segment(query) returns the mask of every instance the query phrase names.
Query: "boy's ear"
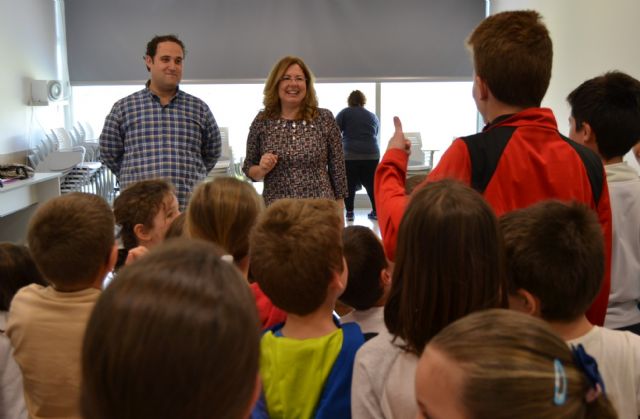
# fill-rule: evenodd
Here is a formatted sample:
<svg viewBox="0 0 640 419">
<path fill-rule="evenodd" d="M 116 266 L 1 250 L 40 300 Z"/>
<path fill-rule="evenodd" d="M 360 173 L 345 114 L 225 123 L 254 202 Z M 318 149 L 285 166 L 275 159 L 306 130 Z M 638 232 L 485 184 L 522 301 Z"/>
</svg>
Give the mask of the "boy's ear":
<svg viewBox="0 0 640 419">
<path fill-rule="evenodd" d="M 541 306 L 539 298 L 534 295 L 525 289 L 519 288 L 515 294 L 509 294 L 508 298 L 509 304 L 509 309 L 518 311 L 537 317 L 541 317 Z"/>
<path fill-rule="evenodd" d="M 583 141 L 582 143 L 586 146 L 591 148 L 596 147 L 596 137 L 594 132 L 592 128 L 588 122 L 583 122 L 581 129 L 578 133 L 582 137 Z"/>
<path fill-rule="evenodd" d="M 151 237 L 148 233 L 144 225 L 142 224 L 136 224 L 133 229 L 133 231 L 139 242 L 142 241 L 147 241 L 151 239 Z"/>
<path fill-rule="evenodd" d="M 478 99 L 485 100 L 487 100 L 489 96 L 490 92 L 488 86 L 484 80 L 480 77 L 477 75 L 475 75 L 475 81 L 478 91 Z"/>
<path fill-rule="evenodd" d="M 380 273 L 379 279 L 381 287 L 384 289 L 388 289 L 390 287 L 391 283 L 391 274 L 389 268 L 387 267 L 388 268 L 383 268 Z"/>
<path fill-rule="evenodd" d="M 331 286 L 335 287 L 338 291 L 338 296 L 342 294 L 346 288 L 348 280 L 348 266 L 344 257 L 343 258 L 343 268 L 342 272 L 333 272 L 333 278 L 331 282 Z"/>
</svg>

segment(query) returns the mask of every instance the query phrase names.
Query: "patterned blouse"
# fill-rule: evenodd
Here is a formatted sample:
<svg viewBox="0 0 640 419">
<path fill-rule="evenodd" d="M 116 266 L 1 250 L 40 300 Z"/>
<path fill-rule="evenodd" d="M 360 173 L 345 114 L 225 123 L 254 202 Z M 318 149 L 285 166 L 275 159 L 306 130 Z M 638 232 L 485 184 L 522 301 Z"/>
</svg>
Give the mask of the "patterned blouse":
<svg viewBox="0 0 640 419">
<path fill-rule="evenodd" d="M 265 176 L 263 195 L 266 205 L 282 198 L 317 198 L 338 199 L 347 197 L 345 165 L 340 131 L 330 110 L 320 108 L 317 117 L 311 121 L 298 120 L 268 119 L 263 118 L 262 111 L 254 118 L 248 136 L 243 171 L 248 176 L 249 168 L 254 165 L 258 165 L 263 154 L 269 152 L 278 156 L 277 165 Z"/>
</svg>

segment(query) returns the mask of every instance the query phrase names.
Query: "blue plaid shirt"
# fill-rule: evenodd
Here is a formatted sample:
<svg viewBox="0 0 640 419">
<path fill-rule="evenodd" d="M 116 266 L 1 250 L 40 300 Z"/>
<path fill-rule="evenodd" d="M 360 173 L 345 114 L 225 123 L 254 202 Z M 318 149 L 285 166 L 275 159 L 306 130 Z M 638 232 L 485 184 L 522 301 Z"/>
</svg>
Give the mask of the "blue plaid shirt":
<svg viewBox="0 0 640 419">
<path fill-rule="evenodd" d="M 176 94 L 166 106 L 161 105 L 159 97 L 152 93 L 148 87 L 116 102 L 106 119 L 100 138 L 100 151 L 103 162 L 114 172 L 123 188 L 134 182 L 154 178 L 163 178 L 174 184 L 181 209 L 185 207 L 194 186 L 206 176 L 216 163 L 221 151 L 221 140 L 218 126 L 210 109 L 203 101 L 178 89 Z"/>
</svg>

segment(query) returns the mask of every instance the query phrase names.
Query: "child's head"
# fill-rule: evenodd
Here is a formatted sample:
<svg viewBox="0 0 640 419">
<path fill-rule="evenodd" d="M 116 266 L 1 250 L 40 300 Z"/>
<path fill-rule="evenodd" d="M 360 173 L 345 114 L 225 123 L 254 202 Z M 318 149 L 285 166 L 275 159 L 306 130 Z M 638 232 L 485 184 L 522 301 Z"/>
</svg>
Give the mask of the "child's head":
<svg viewBox="0 0 640 419">
<path fill-rule="evenodd" d="M 343 260 L 342 232 L 342 220 L 340 210 L 335 201 L 321 199 L 282 199 L 273 203 L 260 218 L 250 237 L 250 249 L 251 271 L 263 291 L 275 305 L 286 312 L 298 315 L 306 315 L 315 311 L 327 300 L 329 288 L 337 274 L 346 276 Z"/>
<path fill-rule="evenodd" d="M 405 188 L 405 192 L 409 195 L 414 191 L 416 187 L 420 184 L 427 178 L 427 174 L 418 174 L 410 176 L 406 179 Z"/>
<path fill-rule="evenodd" d="M 508 290 L 511 308 L 519 308 L 541 316 L 544 320 L 566 322 L 575 320 L 584 314 L 590 306 L 600 289 L 604 271 L 604 248 L 602 231 L 595 213 L 585 206 L 576 202 L 570 204 L 557 201 L 544 201 L 530 207 L 504 214 L 499 221 L 504 238 L 507 260 Z M 526 298 L 529 294 L 537 299 L 537 308 Z M 518 303 L 527 303 L 526 307 Z"/>
<path fill-rule="evenodd" d="M 83 193 L 72 193 L 51 199 L 39 207 L 30 222 L 28 230 L 28 245 L 34 260 L 46 280 L 59 290 L 70 291 L 91 287 L 112 269 L 117 255 L 114 236 L 114 218 L 110 207 L 104 199 L 96 195 Z"/>
<path fill-rule="evenodd" d="M 186 212 L 182 212 L 172 221 L 170 226 L 165 234 L 165 240 L 167 239 L 174 238 L 183 237 L 184 235 L 186 216 Z"/>
<path fill-rule="evenodd" d="M 18 290 L 23 287 L 33 283 L 47 285 L 32 258 L 28 248 L 26 246 L 9 243 L 0 243 L 0 311 L 8 311 L 12 299 Z"/>
<path fill-rule="evenodd" d="M 552 43 L 548 30 L 542 22 L 540 13 L 528 9 L 527 11 L 506 11 L 489 16 L 480 23 L 468 38 L 467 45 L 472 53 L 475 73 L 488 87 L 495 98 L 505 104 L 524 108 L 539 106 L 548 88 L 551 76 L 553 53 Z"/>
<path fill-rule="evenodd" d="M 568 95 L 567 99 L 571 107 L 570 130 L 570 138 L 593 149 L 601 155 L 604 159 L 609 160 L 617 157 L 622 158 L 640 139 L 640 81 L 622 72 L 614 71 L 585 81 Z"/>
<path fill-rule="evenodd" d="M 234 261 L 239 262 L 249 254 L 249 233 L 255 224 L 258 216 L 263 211 L 264 203 L 251 184 L 231 177 L 217 177 L 213 181 L 200 184 L 193 193 L 187 209 L 187 231 L 191 237 L 211 241 L 219 245 L 234 257 Z"/>
<path fill-rule="evenodd" d="M 146 247 L 152 247 L 162 242 L 166 233 L 174 219 L 180 214 L 178 202 L 172 185 L 163 179 L 154 179 L 136 182 L 121 192 L 119 196 L 115 199 L 113 211 L 115 216 L 116 222 L 120 227 L 120 235 L 124 248 L 129 249 L 142 245 Z"/>
<path fill-rule="evenodd" d="M 347 287 L 340 297 L 340 301 L 357 310 L 365 310 L 383 303 L 390 284 L 390 274 L 388 268 L 388 263 L 381 243 L 379 239 L 370 228 L 362 226 L 349 226 L 343 230 L 343 250 L 348 269 L 348 278 Z"/>
<path fill-rule="evenodd" d="M 399 228 L 396 257 L 390 294 L 384 311 L 385 324 L 390 332 L 404 340 L 405 349 L 419 355 L 428 341 L 444 327 L 453 321 L 473 311 L 507 305 L 504 293 L 504 254 L 497 220 L 492 210 L 481 195 L 467 186 L 451 179 L 428 184 L 414 193 L 405 212 Z"/>
<path fill-rule="evenodd" d="M 233 265 L 220 259 L 221 250 L 216 245 L 198 240 L 174 239 L 154 249 L 144 258 L 122 269 L 118 276 L 102 294 L 90 318 L 84 340 L 82 363 L 82 408 L 84 417 L 90 419 L 127 418 L 246 418 L 255 396 L 259 354 L 259 323 L 253 298 L 245 280 Z"/>
<path fill-rule="evenodd" d="M 416 375 L 416 396 L 422 417 L 456 419 L 492 418 L 497 419 L 515 418 L 522 419 L 555 418 L 617 418 L 615 411 L 604 394 L 598 395 L 567 344 L 553 332 L 547 324 L 533 317 L 506 310 L 495 309 L 473 313 L 449 325 L 429 342 L 418 364 Z"/>
</svg>

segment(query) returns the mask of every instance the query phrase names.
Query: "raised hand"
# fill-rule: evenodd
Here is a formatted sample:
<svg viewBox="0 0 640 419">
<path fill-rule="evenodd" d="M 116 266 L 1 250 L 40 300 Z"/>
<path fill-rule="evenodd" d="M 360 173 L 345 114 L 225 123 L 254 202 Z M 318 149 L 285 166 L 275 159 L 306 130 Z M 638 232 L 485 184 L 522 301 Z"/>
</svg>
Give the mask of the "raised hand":
<svg viewBox="0 0 640 419">
<path fill-rule="evenodd" d="M 393 135 L 389 141 L 388 145 L 387 150 L 395 148 L 403 150 L 409 154 L 410 153 L 411 143 L 404 135 L 401 122 L 398 116 L 394 116 L 394 124 L 395 130 Z"/>
</svg>

